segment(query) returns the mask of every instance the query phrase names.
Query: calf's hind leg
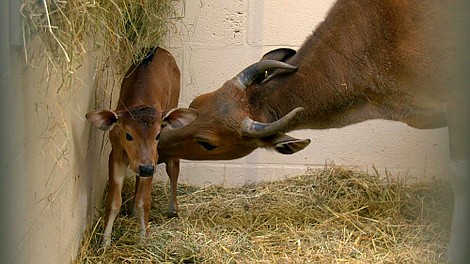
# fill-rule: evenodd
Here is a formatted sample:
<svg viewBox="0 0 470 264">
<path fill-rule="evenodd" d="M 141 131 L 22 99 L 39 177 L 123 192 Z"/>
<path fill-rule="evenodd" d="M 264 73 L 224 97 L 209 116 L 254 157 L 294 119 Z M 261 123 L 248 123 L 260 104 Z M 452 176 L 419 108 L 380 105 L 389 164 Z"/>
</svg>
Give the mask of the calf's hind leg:
<svg viewBox="0 0 470 264">
<path fill-rule="evenodd" d="M 169 209 L 167 214 L 168 218 L 178 217 L 177 191 L 177 185 L 180 167 L 180 160 L 178 159 L 173 159 L 165 162 L 166 166 L 166 171 L 169 177 L 170 181 L 170 196 Z"/>
</svg>

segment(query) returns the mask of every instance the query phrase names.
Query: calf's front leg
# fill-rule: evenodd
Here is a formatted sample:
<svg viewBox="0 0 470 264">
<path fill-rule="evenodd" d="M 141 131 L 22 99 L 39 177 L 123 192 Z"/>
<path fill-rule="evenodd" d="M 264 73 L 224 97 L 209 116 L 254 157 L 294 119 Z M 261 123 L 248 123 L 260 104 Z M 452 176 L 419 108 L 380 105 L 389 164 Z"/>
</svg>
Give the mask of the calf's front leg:
<svg viewBox="0 0 470 264">
<path fill-rule="evenodd" d="M 111 240 L 112 227 L 115 219 L 119 212 L 122 202 L 121 192 L 122 190 L 125 173 L 128 163 L 116 157 L 116 153 L 112 151 L 109 157 L 108 163 L 109 177 L 109 182 L 108 193 L 106 201 L 106 207 L 104 221 L 104 232 L 103 237 L 101 242 L 101 246 L 106 248 L 110 246 Z"/>
<path fill-rule="evenodd" d="M 151 201 L 152 181 L 153 177 L 137 177 L 136 182 L 135 205 L 135 207 L 139 221 L 141 225 L 141 236 L 142 242 L 148 236 L 148 232 L 149 214 L 151 206 Z"/>
</svg>

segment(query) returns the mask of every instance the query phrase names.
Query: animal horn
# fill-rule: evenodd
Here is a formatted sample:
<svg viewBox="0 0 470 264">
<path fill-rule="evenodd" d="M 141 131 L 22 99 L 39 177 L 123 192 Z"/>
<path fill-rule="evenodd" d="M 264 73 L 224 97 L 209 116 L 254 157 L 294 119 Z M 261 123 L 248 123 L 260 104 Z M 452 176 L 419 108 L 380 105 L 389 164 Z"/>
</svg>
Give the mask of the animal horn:
<svg viewBox="0 0 470 264">
<path fill-rule="evenodd" d="M 287 132 L 289 121 L 293 118 L 300 112 L 304 110 L 301 106 L 291 111 L 280 119 L 271 123 L 263 123 L 255 121 L 248 117 L 245 118 L 242 122 L 242 135 L 245 136 L 257 138 L 267 137 L 282 132 Z"/>
<path fill-rule="evenodd" d="M 297 67 L 280 61 L 272 60 L 264 60 L 253 64 L 249 66 L 243 70 L 237 75 L 232 79 L 237 85 L 241 90 L 245 90 L 246 87 L 252 83 L 259 76 L 267 71 L 271 70 L 280 69 L 284 69 L 289 71 L 293 71 L 297 70 Z"/>
</svg>

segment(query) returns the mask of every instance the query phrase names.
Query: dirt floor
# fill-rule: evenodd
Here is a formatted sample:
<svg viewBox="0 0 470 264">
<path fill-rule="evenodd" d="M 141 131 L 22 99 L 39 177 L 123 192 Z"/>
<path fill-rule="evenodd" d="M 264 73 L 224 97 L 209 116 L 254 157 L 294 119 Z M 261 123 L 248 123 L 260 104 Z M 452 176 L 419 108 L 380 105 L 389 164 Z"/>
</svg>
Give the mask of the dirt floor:
<svg viewBox="0 0 470 264">
<path fill-rule="evenodd" d="M 139 224 L 136 218 L 128 215 L 132 204 L 133 184 L 132 177 L 127 181 L 123 192 L 125 196 L 121 214 L 116 219 L 112 236 L 112 246 L 105 251 L 99 245 L 102 234 L 102 219 L 97 221 L 85 237 L 76 263 L 377 263 L 446 263 L 446 247 L 450 230 L 450 213 L 452 209 L 452 194 L 446 181 L 441 179 L 405 185 L 403 180 L 393 180 L 388 176 L 370 175 L 337 167 L 327 167 L 322 170 L 313 170 L 303 175 L 279 181 L 262 183 L 233 188 L 224 188 L 216 186 L 199 187 L 180 185 L 178 191 L 180 218 L 166 219 L 169 188 L 166 184 L 154 183 L 150 230 L 150 236 L 145 243 L 140 243 Z"/>
</svg>

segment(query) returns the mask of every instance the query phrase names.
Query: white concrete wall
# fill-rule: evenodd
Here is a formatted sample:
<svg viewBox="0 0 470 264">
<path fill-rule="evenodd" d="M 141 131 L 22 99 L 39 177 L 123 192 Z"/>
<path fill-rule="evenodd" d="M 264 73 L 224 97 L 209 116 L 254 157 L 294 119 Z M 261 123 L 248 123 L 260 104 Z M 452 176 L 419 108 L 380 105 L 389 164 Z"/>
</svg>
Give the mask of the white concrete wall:
<svg viewBox="0 0 470 264">
<path fill-rule="evenodd" d="M 227 1 L 205 0 L 183 1 L 180 10 L 182 18 L 177 27 L 168 38 L 167 45 L 178 60 L 182 73 L 182 87 L 181 106 L 188 106 L 192 99 L 198 95 L 215 90 L 249 64 L 257 61 L 265 52 L 280 47 L 298 48 L 324 18 L 335 0 L 309 0 L 293 1 L 285 0 L 269 1 L 249 0 Z M 255 181 L 270 180 L 303 173 L 307 168 L 322 167 L 327 163 L 333 162 L 337 165 L 351 166 L 371 171 L 372 166 L 378 167 L 380 174 L 385 174 L 385 169 L 395 175 L 407 175 L 419 178 L 445 175 L 448 158 L 447 129 L 417 130 L 400 123 L 375 120 L 344 128 L 318 131 L 313 130 L 297 131 L 290 134 L 302 138 L 312 138 L 312 143 L 303 152 L 288 156 L 260 149 L 244 158 L 232 161 L 203 162 L 187 161 L 182 162 L 181 182 L 196 184 L 204 184 L 208 183 L 234 185 Z"/>
<path fill-rule="evenodd" d="M 11 56 L 15 58 L 10 73 L 14 83 L 11 98 L 12 106 L 9 110 L 10 125 L 15 124 L 16 132 L 11 139 L 16 145 L 10 150 L 11 158 L 8 165 L 14 173 L 7 176 L 14 177 L 14 184 L 7 187 L 10 192 L 11 211 L 3 214 L 11 221 L 10 239 L 3 242 L 9 246 L 7 258 L 0 261 L 6 263 L 30 264 L 71 263 L 77 254 L 84 231 L 93 223 L 93 219 L 98 211 L 107 178 L 107 155 L 110 149 L 106 149 L 101 156 L 102 133 L 92 128 L 84 118 L 87 111 L 94 108 L 96 86 L 94 62 L 91 52 L 74 77 L 79 78 L 75 82 L 65 84 L 59 92 L 62 80 L 59 74 L 44 63 L 48 60 L 34 60 L 30 66 L 26 66 L 21 48 L 11 50 Z M 31 47 L 37 47 L 36 43 L 31 43 Z"/>
</svg>

